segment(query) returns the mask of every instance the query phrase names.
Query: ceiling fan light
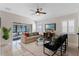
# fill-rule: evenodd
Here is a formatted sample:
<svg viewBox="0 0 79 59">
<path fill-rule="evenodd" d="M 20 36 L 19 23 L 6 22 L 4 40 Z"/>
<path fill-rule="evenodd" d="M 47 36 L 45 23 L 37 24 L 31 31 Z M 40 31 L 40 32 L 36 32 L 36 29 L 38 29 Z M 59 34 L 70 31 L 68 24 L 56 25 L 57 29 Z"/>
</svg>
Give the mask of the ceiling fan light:
<svg viewBox="0 0 79 59">
<path fill-rule="evenodd" d="M 37 13 L 35 14 L 38 16 L 41 14 Z"/>
</svg>

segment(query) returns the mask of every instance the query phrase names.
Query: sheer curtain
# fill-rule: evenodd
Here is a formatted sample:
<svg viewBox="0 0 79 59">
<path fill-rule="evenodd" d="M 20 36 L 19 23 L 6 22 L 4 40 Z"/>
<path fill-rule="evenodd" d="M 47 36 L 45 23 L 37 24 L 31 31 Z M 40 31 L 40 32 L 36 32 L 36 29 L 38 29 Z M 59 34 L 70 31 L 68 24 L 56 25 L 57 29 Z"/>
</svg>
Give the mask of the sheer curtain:
<svg viewBox="0 0 79 59">
<path fill-rule="evenodd" d="M 67 21 L 63 21 L 62 24 L 62 33 L 67 33 Z"/>
<path fill-rule="evenodd" d="M 74 34 L 75 32 L 75 27 L 74 22 L 75 24 L 74 20 L 65 20 L 63 21 L 62 22 L 62 33 Z"/>
</svg>

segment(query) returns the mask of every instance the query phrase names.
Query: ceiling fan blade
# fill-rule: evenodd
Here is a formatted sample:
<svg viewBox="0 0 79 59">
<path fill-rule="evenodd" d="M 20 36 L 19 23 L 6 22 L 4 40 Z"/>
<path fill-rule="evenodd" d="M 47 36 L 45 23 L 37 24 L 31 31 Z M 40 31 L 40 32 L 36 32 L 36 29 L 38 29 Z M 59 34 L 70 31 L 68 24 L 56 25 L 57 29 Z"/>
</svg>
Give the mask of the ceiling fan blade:
<svg viewBox="0 0 79 59">
<path fill-rule="evenodd" d="M 41 11 L 44 9 L 40 8 L 38 9 Z"/>
<path fill-rule="evenodd" d="M 39 12 L 42 14 L 46 14 L 46 12 Z"/>
</svg>

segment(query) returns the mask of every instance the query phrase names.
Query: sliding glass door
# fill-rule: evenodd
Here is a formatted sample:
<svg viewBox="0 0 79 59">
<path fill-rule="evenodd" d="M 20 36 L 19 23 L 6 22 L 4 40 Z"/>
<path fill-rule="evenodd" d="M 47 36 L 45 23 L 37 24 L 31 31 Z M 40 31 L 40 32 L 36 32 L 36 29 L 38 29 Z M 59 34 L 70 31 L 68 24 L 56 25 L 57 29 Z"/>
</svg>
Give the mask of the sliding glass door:
<svg viewBox="0 0 79 59">
<path fill-rule="evenodd" d="M 20 32 L 24 33 L 22 32 L 32 32 L 32 25 L 30 24 L 26 24 L 28 25 L 13 25 L 13 33 L 17 33 L 18 32 L 19 33 Z"/>
<path fill-rule="evenodd" d="M 17 40 L 21 38 L 22 33 L 27 32 L 31 33 L 32 31 L 32 25 L 31 24 L 27 24 L 17 23 L 13 23 L 13 40 Z"/>
</svg>

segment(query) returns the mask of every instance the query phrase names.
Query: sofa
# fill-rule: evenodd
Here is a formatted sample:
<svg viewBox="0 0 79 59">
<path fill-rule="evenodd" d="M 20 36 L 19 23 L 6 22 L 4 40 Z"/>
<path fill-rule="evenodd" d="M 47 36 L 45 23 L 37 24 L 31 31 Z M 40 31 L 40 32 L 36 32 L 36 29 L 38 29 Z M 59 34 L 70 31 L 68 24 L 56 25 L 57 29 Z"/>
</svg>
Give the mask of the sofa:
<svg viewBox="0 0 79 59">
<path fill-rule="evenodd" d="M 22 37 L 21 42 L 25 44 L 31 43 L 36 41 L 39 36 L 40 36 L 38 32 L 36 32 L 30 33 L 27 32 L 23 33 Z"/>
</svg>

